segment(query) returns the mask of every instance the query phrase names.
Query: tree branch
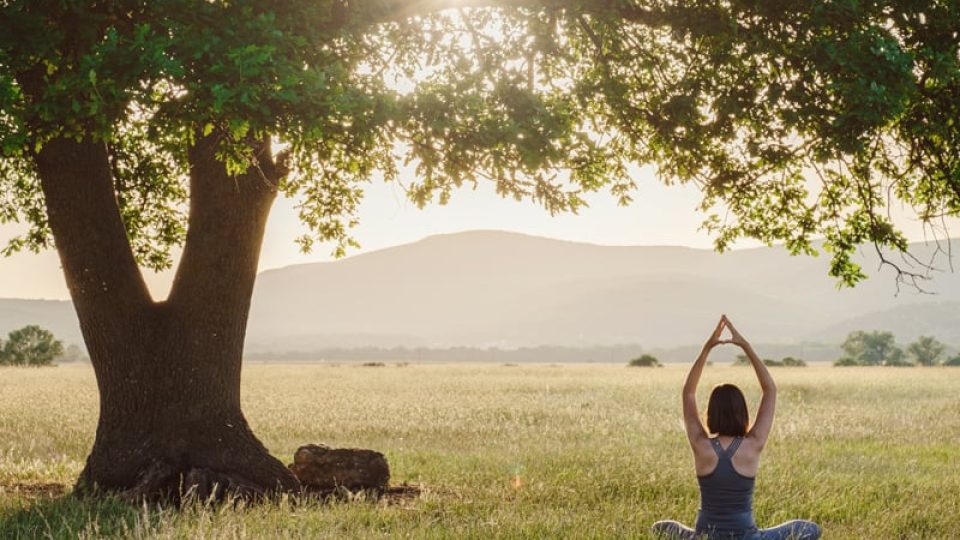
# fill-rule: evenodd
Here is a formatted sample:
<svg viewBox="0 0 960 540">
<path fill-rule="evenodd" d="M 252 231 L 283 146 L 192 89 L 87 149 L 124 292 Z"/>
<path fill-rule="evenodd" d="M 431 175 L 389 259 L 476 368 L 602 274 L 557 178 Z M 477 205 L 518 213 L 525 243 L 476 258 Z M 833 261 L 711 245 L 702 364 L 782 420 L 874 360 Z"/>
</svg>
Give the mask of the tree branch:
<svg viewBox="0 0 960 540">
<path fill-rule="evenodd" d="M 102 142 L 78 141 L 58 137 L 45 144 L 33 157 L 39 173 L 50 225 L 69 289 L 81 322 L 99 319 L 109 313 L 122 317 L 131 317 L 153 302 L 132 252 L 130 243 L 118 208 L 106 145 Z"/>
<path fill-rule="evenodd" d="M 277 192 L 277 185 L 286 172 L 271 155 L 269 141 L 247 141 L 253 149 L 253 162 L 244 174 L 229 177 L 225 166 L 217 156 L 221 137 L 215 132 L 208 137 L 197 137 L 197 142 L 188 152 L 190 167 L 190 202 L 187 238 L 168 301 L 171 308 L 186 310 L 197 316 L 221 319 L 244 325 L 255 280 L 266 221 Z"/>
</svg>

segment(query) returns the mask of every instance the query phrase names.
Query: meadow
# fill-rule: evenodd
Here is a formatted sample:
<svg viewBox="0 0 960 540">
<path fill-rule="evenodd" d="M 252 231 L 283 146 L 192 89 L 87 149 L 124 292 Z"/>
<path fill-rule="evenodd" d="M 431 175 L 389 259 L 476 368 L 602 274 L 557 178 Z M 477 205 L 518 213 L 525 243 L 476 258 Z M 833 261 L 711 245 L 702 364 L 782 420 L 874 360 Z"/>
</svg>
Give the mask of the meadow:
<svg viewBox="0 0 960 540">
<path fill-rule="evenodd" d="M 326 502 L 287 500 L 258 506 L 191 506 L 182 510 L 128 505 L 116 500 L 82 501 L 69 496 L 69 487 L 81 468 L 95 429 L 97 406 L 95 379 L 89 366 L 0 369 L 0 538 L 436 538 L 647 538 L 650 523 L 668 517 L 692 523 L 698 506 L 697 485 L 680 418 L 679 392 L 687 367 L 628 368 L 623 365 L 388 364 L 380 368 L 346 364 L 246 365 L 243 386 L 244 405 L 249 421 L 268 448 L 287 463 L 299 445 L 310 442 L 377 449 L 388 455 L 394 484 L 413 483 L 422 489 L 418 498 Z M 756 486 L 755 515 L 761 527 L 796 517 L 819 521 L 828 539 L 960 538 L 960 368 L 838 368 L 816 365 L 806 368 L 779 368 L 772 371 L 780 389 L 776 422 Z M 712 384 L 726 380 L 740 384 L 754 408 L 760 392 L 749 367 L 708 366 L 701 387 L 701 406 Z"/>
</svg>

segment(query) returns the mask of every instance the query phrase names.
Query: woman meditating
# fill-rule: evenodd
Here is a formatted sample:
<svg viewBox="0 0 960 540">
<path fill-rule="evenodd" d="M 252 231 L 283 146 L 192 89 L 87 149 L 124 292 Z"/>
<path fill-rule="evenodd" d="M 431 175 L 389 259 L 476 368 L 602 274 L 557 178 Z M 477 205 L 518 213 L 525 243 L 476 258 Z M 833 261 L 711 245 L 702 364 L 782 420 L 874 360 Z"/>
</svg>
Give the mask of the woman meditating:
<svg viewBox="0 0 960 540">
<path fill-rule="evenodd" d="M 700 490 L 701 503 L 694 530 L 675 521 L 659 521 L 651 528 L 657 536 L 675 539 L 816 540 L 821 534 L 820 527 L 811 521 L 794 520 L 769 529 L 758 529 L 754 521 L 752 509 L 752 496 L 761 453 L 767 441 L 773 422 L 776 399 L 776 386 L 766 367 L 749 344 L 724 315 L 689 372 L 683 391 L 683 411 L 687 436 L 693 451 Z M 707 358 L 712 349 L 721 343 L 731 343 L 740 347 L 749 359 L 760 383 L 762 396 L 754 424 L 749 427 L 749 414 L 744 396 L 739 388 L 731 384 L 721 384 L 713 388 L 707 408 L 707 430 L 701 423 L 696 400 L 696 389 Z M 720 340 L 724 328 L 730 329 L 732 340 Z"/>
</svg>

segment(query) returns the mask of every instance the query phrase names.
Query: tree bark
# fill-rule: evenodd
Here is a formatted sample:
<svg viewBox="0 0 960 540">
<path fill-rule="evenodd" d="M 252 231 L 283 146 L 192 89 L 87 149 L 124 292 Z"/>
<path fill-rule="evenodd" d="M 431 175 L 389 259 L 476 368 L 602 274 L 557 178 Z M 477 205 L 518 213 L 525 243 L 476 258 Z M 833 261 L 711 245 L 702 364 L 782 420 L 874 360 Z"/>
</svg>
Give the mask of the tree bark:
<svg viewBox="0 0 960 540">
<path fill-rule="evenodd" d="M 104 144 L 55 138 L 35 155 L 53 235 L 96 376 L 100 398 L 100 410 L 95 442 L 77 484 L 77 492 L 116 491 L 135 498 L 177 498 L 190 491 L 203 498 L 233 493 L 247 497 L 299 489 L 297 478 L 279 461 L 273 458 L 251 431 L 240 407 L 240 374 L 246 323 L 265 224 L 283 171 L 275 165 L 267 142 L 250 142 L 255 149 L 255 162 L 245 174 L 231 178 L 216 157 L 217 138 L 204 136 L 189 152 L 191 197 L 188 236 L 180 266 L 168 301 L 153 302 L 134 259 L 118 209 Z"/>
</svg>

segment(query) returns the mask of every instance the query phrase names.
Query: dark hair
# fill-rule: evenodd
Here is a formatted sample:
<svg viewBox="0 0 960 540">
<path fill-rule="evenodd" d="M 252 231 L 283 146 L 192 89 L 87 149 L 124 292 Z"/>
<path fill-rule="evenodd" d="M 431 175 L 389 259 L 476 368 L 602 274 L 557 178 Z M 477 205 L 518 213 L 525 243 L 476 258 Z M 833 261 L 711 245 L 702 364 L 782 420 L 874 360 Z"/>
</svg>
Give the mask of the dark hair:
<svg viewBox="0 0 960 540">
<path fill-rule="evenodd" d="M 712 433 L 728 436 L 745 436 L 749 423 L 749 415 L 745 398 L 742 392 L 735 384 L 719 384 L 712 389 L 707 408 L 707 428 Z"/>
</svg>

